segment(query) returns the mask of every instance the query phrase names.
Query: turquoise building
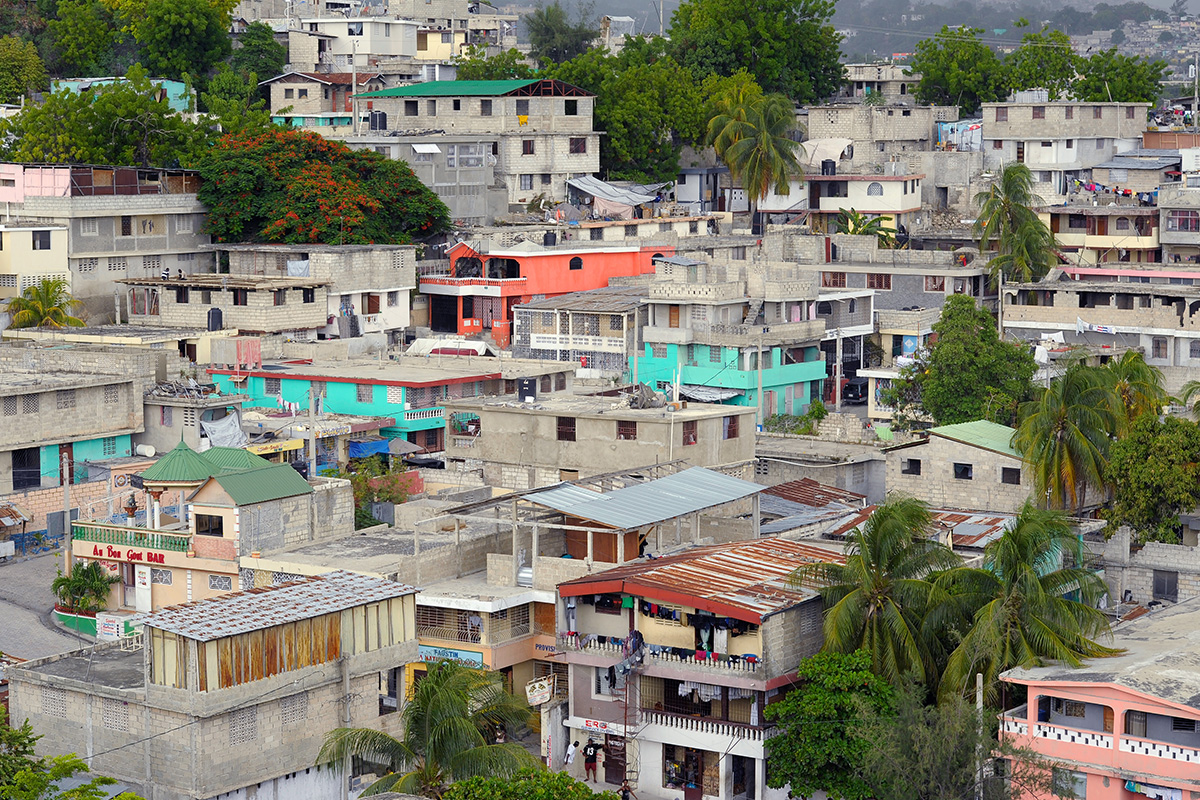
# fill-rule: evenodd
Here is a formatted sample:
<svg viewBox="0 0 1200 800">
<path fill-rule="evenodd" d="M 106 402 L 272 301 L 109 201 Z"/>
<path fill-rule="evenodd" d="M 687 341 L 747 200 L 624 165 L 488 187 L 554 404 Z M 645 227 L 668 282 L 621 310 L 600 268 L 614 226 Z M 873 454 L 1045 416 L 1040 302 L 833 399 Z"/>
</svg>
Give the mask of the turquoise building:
<svg viewBox="0 0 1200 800">
<path fill-rule="evenodd" d="M 194 103 L 194 90 L 181 81 L 158 78 L 150 78 L 151 82 L 158 86 L 159 98 L 165 97 L 171 109 L 176 112 L 182 114 L 190 113 L 193 109 Z M 125 77 L 101 77 L 99 78 L 67 79 L 58 79 L 53 82 L 53 90 L 66 89 L 76 92 L 99 86 L 103 86 L 126 81 Z"/>
</svg>

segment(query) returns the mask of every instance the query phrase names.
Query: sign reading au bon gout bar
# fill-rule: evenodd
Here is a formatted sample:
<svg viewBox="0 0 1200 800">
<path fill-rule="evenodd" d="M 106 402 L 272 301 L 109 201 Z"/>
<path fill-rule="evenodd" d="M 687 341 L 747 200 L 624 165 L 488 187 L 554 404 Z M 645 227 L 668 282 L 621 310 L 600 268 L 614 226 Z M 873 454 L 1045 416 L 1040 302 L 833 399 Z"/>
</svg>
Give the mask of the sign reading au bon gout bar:
<svg viewBox="0 0 1200 800">
<path fill-rule="evenodd" d="M 122 560 L 122 561 L 161 564 L 165 564 L 165 553 L 156 552 L 145 550 L 137 550 L 130 548 L 124 550 L 110 545 L 93 545 L 92 555 L 98 558 Z"/>
</svg>

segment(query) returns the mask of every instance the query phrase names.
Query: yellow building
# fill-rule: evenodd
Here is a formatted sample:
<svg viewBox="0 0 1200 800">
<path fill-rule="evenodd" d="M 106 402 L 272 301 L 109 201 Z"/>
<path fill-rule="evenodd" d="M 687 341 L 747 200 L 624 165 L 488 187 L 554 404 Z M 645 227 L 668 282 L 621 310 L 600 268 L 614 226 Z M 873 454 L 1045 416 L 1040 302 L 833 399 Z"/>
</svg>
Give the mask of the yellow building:
<svg viewBox="0 0 1200 800">
<path fill-rule="evenodd" d="M 0 224 L 0 301 L 21 295 L 24 290 L 48 278 L 60 278 L 70 283 L 71 276 L 68 265 L 67 250 L 67 229 L 61 226 L 19 222 Z"/>
</svg>

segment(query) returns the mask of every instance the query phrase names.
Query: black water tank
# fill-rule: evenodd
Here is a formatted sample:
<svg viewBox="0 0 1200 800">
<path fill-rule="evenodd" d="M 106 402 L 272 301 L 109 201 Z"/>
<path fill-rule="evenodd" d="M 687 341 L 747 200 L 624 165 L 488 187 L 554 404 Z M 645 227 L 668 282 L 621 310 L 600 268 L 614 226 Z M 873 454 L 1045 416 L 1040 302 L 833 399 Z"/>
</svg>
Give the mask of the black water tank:
<svg viewBox="0 0 1200 800">
<path fill-rule="evenodd" d="M 537 395 L 537 378 L 520 378 L 518 381 L 518 399 L 522 402 L 532 402 L 536 401 Z"/>
<path fill-rule="evenodd" d="M 821 162 L 821 175 L 836 175 L 836 162 L 830 159 L 826 159 Z"/>
<path fill-rule="evenodd" d="M 555 232 L 551 231 L 547 231 L 543 237 L 543 245 L 547 247 L 554 247 L 557 243 L 557 236 Z"/>
<path fill-rule="evenodd" d="M 208 310 L 207 319 L 207 331 L 217 331 L 223 329 L 223 311 L 219 308 L 213 307 Z"/>
</svg>

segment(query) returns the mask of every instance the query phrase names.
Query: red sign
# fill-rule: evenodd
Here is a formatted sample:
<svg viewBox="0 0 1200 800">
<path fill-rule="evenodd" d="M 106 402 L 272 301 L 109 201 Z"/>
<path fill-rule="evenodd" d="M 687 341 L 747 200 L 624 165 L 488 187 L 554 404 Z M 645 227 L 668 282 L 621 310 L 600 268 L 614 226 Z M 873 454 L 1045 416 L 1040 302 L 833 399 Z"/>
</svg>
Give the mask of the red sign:
<svg viewBox="0 0 1200 800">
<path fill-rule="evenodd" d="M 132 562 L 141 562 L 157 564 L 164 564 L 165 554 L 131 549 L 126 549 L 123 554 L 119 548 L 111 546 L 102 547 L 94 544 L 93 555 L 101 558 L 116 559 Z"/>
</svg>

